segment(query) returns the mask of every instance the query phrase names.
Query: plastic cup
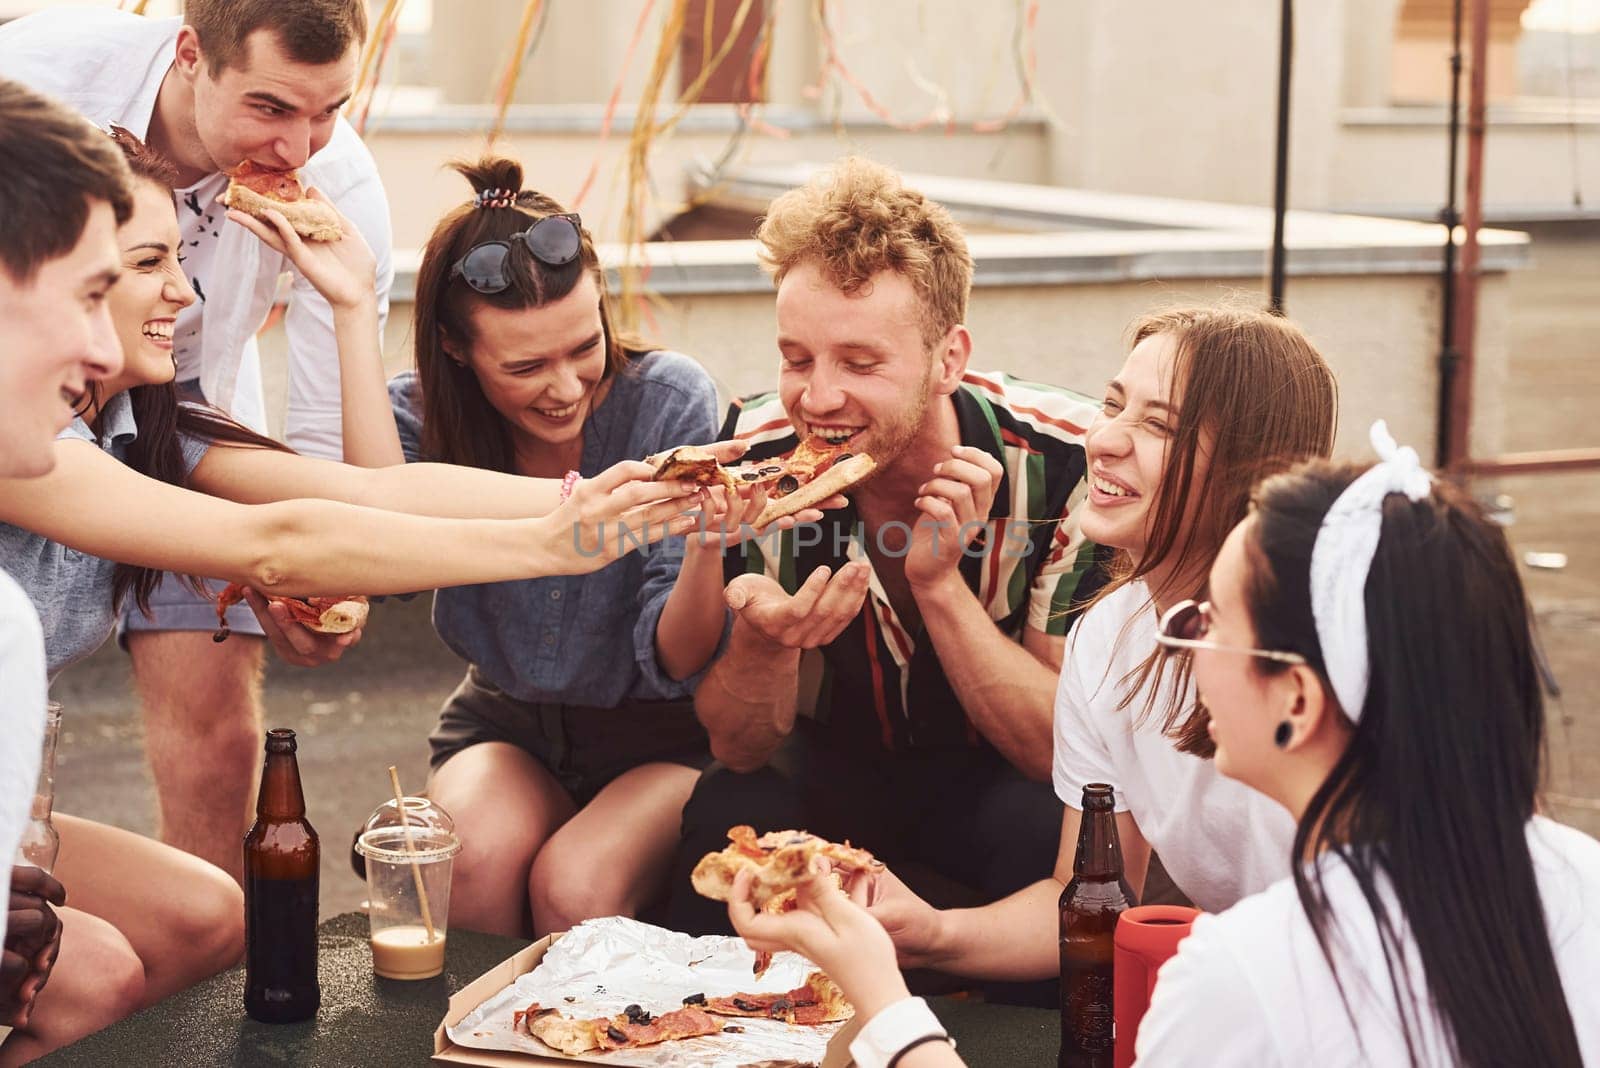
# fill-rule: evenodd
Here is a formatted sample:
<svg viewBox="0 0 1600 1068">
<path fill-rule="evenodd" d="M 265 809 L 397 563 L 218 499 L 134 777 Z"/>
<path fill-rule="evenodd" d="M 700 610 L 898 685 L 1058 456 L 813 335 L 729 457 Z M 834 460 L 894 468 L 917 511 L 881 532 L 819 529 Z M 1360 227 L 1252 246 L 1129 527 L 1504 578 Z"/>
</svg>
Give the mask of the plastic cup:
<svg viewBox="0 0 1600 1068">
<path fill-rule="evenodd" d="M 357 849 L 366 859 L 369 906 L 370 936 L 375 974 L 389 979 L 412 980 L 434 977 L 443 971 L 453 858 L 461 847 L 455 835 L 437 828 L 411 827 L 412 852 L 407 849 L 406 828 L 396 825 L 367 830 L 358 838 Z M 418 887 L 419 877 L 427 899 L 427 919 L 431 919 L 433 936 L 430 940 Z"/>
</svg>

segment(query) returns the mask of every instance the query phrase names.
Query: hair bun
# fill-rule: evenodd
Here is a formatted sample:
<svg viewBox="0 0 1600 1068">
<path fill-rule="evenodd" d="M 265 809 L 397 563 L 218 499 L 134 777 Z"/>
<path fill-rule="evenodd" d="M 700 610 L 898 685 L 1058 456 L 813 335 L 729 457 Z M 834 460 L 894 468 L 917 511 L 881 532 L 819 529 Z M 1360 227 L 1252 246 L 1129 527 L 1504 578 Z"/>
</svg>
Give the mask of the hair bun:
<svg viewBox="0 0 1600 1068">
<path fill-rule="evenodd" d="M 508 190 L 513 198 L 523 188 L 523 168 L 519 161 L 503 156 L 485 154 L 476 160 L 457 159 L 448 165 L 466 179 L 479 199 L 487 193 L 502 193 Z"/>
</svg>

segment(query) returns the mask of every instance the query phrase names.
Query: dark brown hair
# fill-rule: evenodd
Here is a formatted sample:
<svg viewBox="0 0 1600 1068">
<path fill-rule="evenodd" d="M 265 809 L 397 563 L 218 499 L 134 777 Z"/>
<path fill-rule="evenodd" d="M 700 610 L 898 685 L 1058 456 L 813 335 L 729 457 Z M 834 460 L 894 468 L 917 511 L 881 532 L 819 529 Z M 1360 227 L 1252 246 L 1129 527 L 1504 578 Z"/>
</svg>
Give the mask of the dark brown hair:
<svg viewBox="0 0 1600 1068">
<path fill-rule="evenodd" d="M 1348 866 L 1377 924 L 1404 1039 L 1413 1064 L 1418 1060 L 1417 1032 L 1424 1015 L 1436 1008 L 1454 1063 L 1480 1068 L 1516 1064 L 1580 1068 L 1581 1057 L 1568 999 L 1594 997 L 1592 986 L 1581 982 L 1564 997 L 1526 834 L 1537 807 L 1545 745 L 1545 721 L 1526 597 L 1504 534 L 1463 491 L 1440 483 L 1420 502 L 1392 493 L 1383 501 L 1381 532 L 1364 589 L 1370 684 L 1347 747 L 1302 814 L 1295 837 L 1292 869 L 1300 900 L 1343 996 L 1344 988 L 1328 936 L 1336 922 L 1318 866 L 1300 863 L 1329 853 Z M 1325 514 L 1363 469 L 1320 461 L 1269 480 L 1256 493 L 1255 524 L 1245 544 L 1248 564 L 1245 598 L 1258 646 L 1301 653 L 1331 691 L 1311 603 L 1310 559 Z M 1426 986 L 1409 981 L 1402 928 L 1415 940 Z M 1252 657 L 1253 671 L 1277 672 L 1284 666 Z"/>
<path fill-rule="evenodd" d="M 181 438 L 186 437 L 236 447 L 267 448 L 289 452 L 286 446 L 246 428 L 217 409 L 179 403 L 175 382 L 134 387 L 128 393 L 137 434 L 127 453 L 126 465 L 146 476 L 180 487 L 188 487 Z M 151 182 L 169 196 L 178 171 L 172 163 L 127 131 L 113 125 L 110 136 L 126 161 L 136 182 Z M 119 607 L 131 592 L 140 611 L 149 616 L 149 599 L 164 574 L 158 570 L 119 563 L 113 571 L 113 605 Z M 198 592 L 203 592 L 198 579 L 185 575 L 182 580 Z M 91 396 L 98 400 L 98 386 L 91 383 Z"/>
<path fill-rule="evenodd" d="M 362 44 L 368 35 L 368 21 L 365 0 L 185 0 L 184 9 L 185 23 L 194 28 L 212 77 L 244 58 L 247 40 L 258 29 L 273 30 L 286 53 L 296 62 L 318 66 L 340 60 L 353 46 Z"/>
<path fill-rule="evenodd" d="M 604 273 L 590 233 L 580 226 L 580 254 L 573 262 L 553 268 L 532 257 L 521 241 L 512 242 L 509 263 L 512 284 L 501 293 L 483 295 L 452 275 L 452 268 L 471 248 L 485 242 L 508 239 L 540 219 L 566 211 L 556 200 L 538 192 L 522 190 L 522 164 L 508 158 L 486 156 L 474 162 L 459 160 L 449 166 L 468 180 L 475 194 L 491 188 L 517 191 L 514 207 L 478 208 L 471 201 L 450 211 L 436 226 L 425 247 L 417 277 L 414 310 L 415 357 L 422 402 L 422 451 L 430 460 L 510 472 L 513 465 L 511 443 L 504 421 L 486 398 L 471 367 L 458 362 L 444 349 L 446 339 L 459 351 L 469 350 L 474 340 L 472 309 L 485 305 L 508 310 L 540 307 L 567 297 L 586 273 L 593 279 L 598 295 L 606 359 L 604 378 L 627 370 L 636 358 L 654 347 L 637 337 L 620 335 L 615 327 Z"/>
<path fill-rule="evenodd" d="M 18 285 L 28 284 L 42 264 L 71 253 L 82 237 L 93 202 L 109 202 L 119 226 L 132 212 L 129 167 L 101 131 L 69 109 L 12 81 L 0 78 L 0 203 L 0 266 Z"/>
<path fill-rule="evenodd" d="M 1263 477 L 1299 461 L 1331 454 L 1337 411 L 1337 385 L 1331 370 L 1303 331 L 1289 320 L 1252 307 L 1221 303 L 1213 306 L 1177 308 L 1145 315 L 1132 325 L 1130 349 L 1150 337 L 1169 334 L 1178 346 L 1172 375 L 1182 397 L 1150 519 L 1149 539 L 1138 562 L 1121 552 L 1112 563 L 1112 578 L 1100 596 L 1163 568 L 1168 576 L 1161 588 L 1150 590 L 1151 598 L 1166 603 L 1200 595 L 1210 566 L 1230 530 L 1247 514 L 1252 487 Z M 1189 660 L 1165 656 L 1153 651 L 1126 680 L 1125 708 L 1140 691 L 1146 695 L 1142 715 L 1152 714 L 1165 691 L 1169 707 L 1161 725 L 1183 751 L 1208 756 L 1215 750 L 1206 731 L 1208 717 L 1198 704 L 1183 708 L 1176 699 L 1189 680 Z M 1203 436 L 1210 439 L 1210 458 L 1202 479 L 1194 476 Z"/>
</svg>

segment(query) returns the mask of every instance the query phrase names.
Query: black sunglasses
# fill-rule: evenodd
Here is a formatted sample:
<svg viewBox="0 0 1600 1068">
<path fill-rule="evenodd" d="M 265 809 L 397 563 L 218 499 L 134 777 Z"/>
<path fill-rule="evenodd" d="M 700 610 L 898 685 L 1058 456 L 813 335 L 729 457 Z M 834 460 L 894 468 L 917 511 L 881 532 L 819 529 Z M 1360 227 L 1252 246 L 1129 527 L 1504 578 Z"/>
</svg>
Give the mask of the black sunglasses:
<svg viewBox="0 0 1600 1068">
<path fill-rule="evenodd" d="M 1237 653 L 1289 664 L 1305 664 L 1306 660 L 1297 653 L 1223 645 L 1208 639 L 1211 627 L 1209 602 L 1186 600 L 1172 606 L 1160 619 L 1157 640 L 1158 644 L 1169 650 L 1206 649 Z"/>
<path fill-rule="evenodd" d="M 508 239 L 484 242 L 472 247 L 451 269 L 451 277 L 461 276 L 477 293 L 498 294 L 512 285 L 507 267 L 513 242 L 520 239 L 531 255 L 540 262 L 551 267 L 565 266 L 577 258 L 581 250 L 581 217 L 576 213 L 560 213 L 541 218 L 525 230 L 512 235 Z"/>
</svg>

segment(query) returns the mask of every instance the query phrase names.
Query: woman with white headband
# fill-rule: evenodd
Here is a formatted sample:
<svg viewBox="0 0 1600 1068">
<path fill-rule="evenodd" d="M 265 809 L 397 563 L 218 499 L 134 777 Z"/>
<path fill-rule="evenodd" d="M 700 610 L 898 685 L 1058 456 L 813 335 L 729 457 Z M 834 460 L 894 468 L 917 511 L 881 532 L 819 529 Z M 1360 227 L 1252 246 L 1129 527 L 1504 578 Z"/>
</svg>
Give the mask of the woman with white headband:
<svg viewBox="0 0 1600 1068">
<path fill-rule="evenodd" d="M 1600 842 L 1536 814 L 1545 724 L 1523 589 L 1503 535 L 1462 492 L 1431 481 L 1411 450 L 1395 448 L 1379 423 L 1373 440 L 1384 460 L 1365 472 L 1320 462 L 1268 481 L 1258 490 L 1253 511 L 1230 535 L 1211 570 L 1208 603 L 1174 605 L 1163 621 L 1162 643 L 1189 650 L 1197 687 L 1210 712 L 1217 770 L 1285 806 L 1297 819 L 1292 876 L 1216 917 L 1202 917 L 1161 975 L 1139 1035 L 1139 1063 L 1228 1065 L 1399 1064 L 1574 1068 L 1600 1060 Z"/>
<path fill-rule="evenodd" d="M 1174 310 L 1146 316 L 1132 327 L 1133 346 L 1086 435 L 1090 490 L 1079 516 L 1087 538 L 1116 551 L 1111 584 L 1088 609 L 1069 638 L 1056 701 L 1053 780 L 1066 807 L 1054 876 L 983 908 L 937 911 L 889 875 L 879 876 L 871 910 L 891 934 L 903 963 L 989 980 L 1039 980 L 1058 975 L 1058 898 L 1072 875 L 1085 784 L 1113 783 L 1125 874 L 1137 894 L 1142 890 L 1152 846 L 1180 891 L 1205 910 L 1223 909 L 1285 876 L 1293 823 L 1278 805 L 1218 776 L 1186 664 L 1165 662 L 1155 639 L 1161 611 L 1202 592 L 1210 565 L 1228 532 L 1246 513 L 1251 488 L 1264 474 L 1331 451 L 1337 391 L 1331 370 L 1301 330 L 1287 320 L 1252 309 L 1223 306 Z"/>
</svg>

